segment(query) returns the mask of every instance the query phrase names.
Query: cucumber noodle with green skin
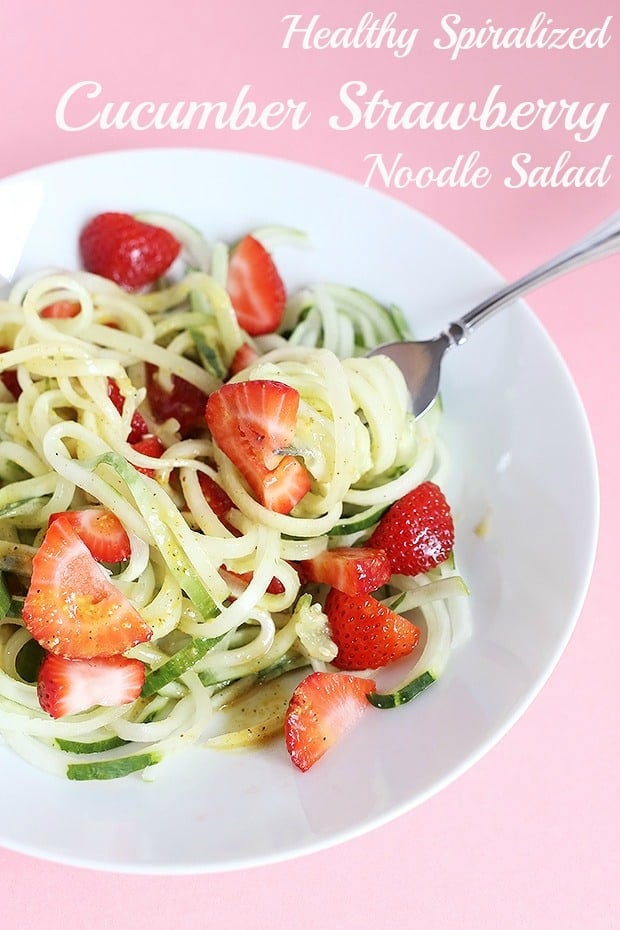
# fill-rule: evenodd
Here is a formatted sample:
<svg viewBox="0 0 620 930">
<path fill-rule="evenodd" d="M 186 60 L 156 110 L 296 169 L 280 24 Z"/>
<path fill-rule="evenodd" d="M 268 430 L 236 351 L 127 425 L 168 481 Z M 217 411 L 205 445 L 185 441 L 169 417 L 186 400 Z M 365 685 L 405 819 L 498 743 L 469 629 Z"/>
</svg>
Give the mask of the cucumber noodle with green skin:
<svg viewBox="0 0 620 930">
<path fill-rule="evenodd" d="M 34 675 L 26 675 L 19 664 L 31 639 L 10 597 L 0 597 L 0 734 L 16 752 L 50 772 L 75 779 L 110 778 L 156 767 L 162 760 L 218 730 L 218 709 L 262 680 L 298 666 L 331 671 L 335 650 L 321 606 L 324 590 L 301 597 L 300 581 L 290 563 L 317 555 L 329 545 L 362 542 L 372 531 L 365 514 L 376 514 L 426 479 L 440 480 L 445 460 L 433 413 L 416 422 L 402 374 L 387 357 L 363 357 L 372 343 L 404 332 L 396 315 L 360 292 L 338 285 L 318 285 L 291 296 L 279 333 L 253 341 L 240 329 L 224 286 L 229 250 L 222 242 L 209 249 L 193 229 L 184 242 L 186 265 L 180 277 L 163 282 L 149 293 L 130 295 L 109 281 L 84 272 L 42 272 L 18 283 L 0 307 L 0 371 L 16 370 L 21 393 L 17 401 L 4 388 L 0 396 L 0 571 L 25 593 L 33 554 L 42 542 L 52 513 L 101 505 L 116 514 L 130 536 L 131 557 L 109 576 L 112 583 L 127 597 L 154 631 L 151 640 L 125 653 L 145 663 L 147 684 L 140 699 L 121 707 L 98 707 L 54 720 L 39 708 Z M 176 421 L 156 423 L 148 406 L 143 364 L 156 365 L 164 388 L 175 374 L 209 393 L 218 389 L 237 349 L 247 340 L 258 350 L 258 359 L 233 380 L 271 379 L 293 386 L 300 394 L 297 428 L 290 452 L 304 461 L 313 485 L 289 515 L 268 511 L 251 496 L 240 473 L 205 432 L 183 440 Z M 166 448 L 160 459 L 137 452 L 126 440 L 137 409 Z M 199 479 L 202 472 L 218 483 L 235 504 L 225 527 L 207 502 Z M 80 313 L 68 319 L 43 318 L 39 311 L 58 299 L 78 302 Z M 412 604 L 411 585 L 430 583 L 428 600 L 451 601 L 454 585 L 433 595 L 433 579 L 408 580 L 406 596 Z M 125 403 L 120 413 L 108 395 L 109 378 L 116 381 Z M 360 528 L 344 536 L 355 514 L 361 514 Z M 280 581 L 280 594 L 268 591 L 273 579 Z M 175 221 L 178 236 L 187 227 Z M 251 573 L 249 584 L 237 576 Z"/>
</svg>

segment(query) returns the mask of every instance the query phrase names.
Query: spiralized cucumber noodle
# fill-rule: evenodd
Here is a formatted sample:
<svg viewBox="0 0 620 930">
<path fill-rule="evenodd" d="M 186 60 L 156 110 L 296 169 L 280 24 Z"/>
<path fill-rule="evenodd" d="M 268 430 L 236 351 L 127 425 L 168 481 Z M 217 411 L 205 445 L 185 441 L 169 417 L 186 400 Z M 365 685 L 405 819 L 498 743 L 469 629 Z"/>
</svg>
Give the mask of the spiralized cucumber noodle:
<svg viewBox="0 0 620 930">
<path fill-rule="evenodd" d="M 16 371 L 19 397 L 0 386 L 0 570 L 8 582 L 0 628 L 0 731 L 6 744 L 34 764 L 50 772 L 75 778 L 112 777 L 140 769 L 149 778 L 161 761 L 195 743 L 236 747 L 259 737 L 250 728 L 221 735 L 219 710 L 258 686 L 289 670 L 331 669 L 335 651 L 317 589 L 303 596 L 293 562 L 313 557 L 327 547 L 364 541 L 384 508 L 429 477 L 441 483 L 447 455 L 437 433 L 438 410 L 415 421 L 403 375 L 386 356 L 363 357 L 370 346 L 404 334 L 397 312 L 348 287 L 324 284 L 291 295 L 279 333 L 252 341 L 239 327 L 224 284 L 229 255 L 225 243 L 208 247 L 199 234 L 169 220 L 185 246 L 180 271 L 149 293 L 129 294 L 105 279 L 83 272 L 40 272 L 18 282 L 0 306 L 0 372 Z M 146 687 L 137 702 L 119 707 L 98 707 L 55 720 L 41 710 L 27 662 L 36 648 L 19 615 L 34 556 L 54 513 L 99 505 L 117 515 L 130 536 L 131 556 L 110 578 L 152 628 L 153 639 L 126 652 L 147 666 Z M 157 367 L 163 385 L 177 375 L 208 394 L 220 387 L 237 349 L 248 340 L 258 352 L 257 360 L 232 380 L 270 379 L 284 382 L 299 391 L 300 403 L 294 446 L 312 477 L 312 487 L 290 514 L 271 513 L 251 496 L 240 473 L 213 443 L 206 428 L 193 438 L 180 438 L 177 421 L 155 422 L 146 397 L 145 362 Z M 441 664 L 463 624 L 461 608 L 454 606 L 456 569 L 452 561 L 423 578 L 395 580 L 384 596 L 388 604 L 400 593 L 408 609 L 424 609 L 427 645 Z M 126 440 L 137 408 L 166 448 L 160 459 L 140 453 Z M 224 525 L 210 506 L 200 484 L 201 472 L 220 485 L 235 504 Z M 40 310 L 61 299 L 78 303 L 80 312 L 68 319 L 45 318 Z M 109 397 L 109 379 L 116 381 L 124 401 L 121 413 Z M 261 727 L 261 736 L 281 727 L 281 713 Z"/>
</svg>

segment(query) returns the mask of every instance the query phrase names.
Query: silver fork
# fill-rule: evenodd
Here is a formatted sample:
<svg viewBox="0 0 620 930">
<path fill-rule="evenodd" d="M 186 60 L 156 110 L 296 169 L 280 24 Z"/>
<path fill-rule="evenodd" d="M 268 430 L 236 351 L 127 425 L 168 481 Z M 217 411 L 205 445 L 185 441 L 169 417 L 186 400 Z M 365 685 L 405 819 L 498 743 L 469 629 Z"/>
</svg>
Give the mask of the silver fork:
<svg viewBox="0 0 620 930">
<path fill-rule="evenodd" d="M 368 355 L 388 355 L 402 371 L 412 396 L 414 416 L 421 416 L 435 400 L 439 390 L 442 360 L 450 347 L 463 345 L 482 323 L 486 321 L 499 310 L 540 285 L 592 261 L 613 253 L 620 248 L 620 212 L 616 212 L 601 225 L 553 258 L 488 297 L 463 316 L 449 324 L 440 334 L 430 340 L 420 341 L 403 341 L 384 344 L 373 349 Z"/>
</svg>

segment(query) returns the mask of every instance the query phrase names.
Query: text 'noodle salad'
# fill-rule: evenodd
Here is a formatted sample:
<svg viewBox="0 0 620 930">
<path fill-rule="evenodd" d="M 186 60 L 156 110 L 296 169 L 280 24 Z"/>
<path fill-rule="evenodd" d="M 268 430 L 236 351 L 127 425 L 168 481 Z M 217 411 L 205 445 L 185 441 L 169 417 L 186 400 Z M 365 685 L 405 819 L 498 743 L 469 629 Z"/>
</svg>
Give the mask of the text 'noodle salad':
<svg viewBox="0 0 620 930">
<path fill-rule="evenodd" d="M 304 772 L 364 714 L 407 702 L 441 675 L 453 645 L 468 634 L 467 589 L 454 564 L 454 523 L 441 487 L 446 456 L 437 435 L 438 405 L 416 421 L 402 374 L 387 356 L 365 356 L 377 344 L 408 336 L 401 314 L 353 288 L 325 282 L 287 293 L 271 253 L 302 238 L 296 231 L 266 226 L 234 244 L 210 243 L 194 227 L 167 215 L 103 213 L 90 220 L 80 233 L 82 272 L 41 271 L 17 282 L 0 306 L 0 728 L 5 743 L 35 766 L 72 779 L 116 778 L 141 770 L 151 776 L 159 763 L 194 743 L 213 750 L 247 746 L 279 735 L 294 764 Z M 400 678 L 397 686 L 385 687 L 387 666 Z M 255 708 L 249 723 L 240 708 Z M 284 699 L 273 705 L 276 685 Z"/>
</svg>

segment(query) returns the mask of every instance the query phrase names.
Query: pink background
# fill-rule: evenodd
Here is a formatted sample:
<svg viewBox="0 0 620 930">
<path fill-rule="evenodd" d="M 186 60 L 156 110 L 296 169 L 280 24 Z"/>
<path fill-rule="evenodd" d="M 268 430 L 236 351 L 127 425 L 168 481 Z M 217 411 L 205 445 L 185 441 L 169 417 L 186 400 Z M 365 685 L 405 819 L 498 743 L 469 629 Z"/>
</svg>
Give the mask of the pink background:
<svg viewBox="0 0 620 930">
<path fill-rule="evenodd" d="M 525 270 L 620 207 L 618 115 L 620 5 L 614 0 L 491 3 L 475 0 L 422 4 L 377 0 L 370 7 L 378 19 L 396 10 L 400 27 L 420 26 L 421 33 L 409 57 L 399 61 L 387 50 L 283 50 L 283 15 L 320 15 L 320 26 L 356 26 L 367 7 L 351 0 L 295 4 L 272 0 L 265 4 L 143 0 L 105 2 L 0 0 L 0 100 L 3 119 L 0 176 L 67 156 L 125 148 L 184 145 L 270 154 L 318 166 L 363 182 L 367 172 L 366 153 L 383 152 L 387 162 L 400 151 L 408 164 L 441 166 L 477 148 L 494 179 L 484 190 L 439 189 L 388 191 L 457 233 L 510 279 Z M 618 926 L 619 826 L 617 785 L 620 774 L 618 734 L 617 527 L 620 522 L 617 335 L 618 258 L 611 258 L 542 289 L 528 300 L 567 361 L 588 410 L 599 459 L 602 501 L 600 545 L 592 583 L 578 627 L 554 674 L 531 708 L 494 750 L 455 783 L 413 812 L 373 833 L 304 859 L 240 873 L 176 878 L 116 876 L 50 864 L 0 849 L 1 924 L 7 930 L 127 927 L 155 930 L 180 923 L 185 927 L 319 928 L 423 927 L 427 930 L 541 930 L 550 928 L 604 930 Z M 509 101 L 564 98 L 612 104 L 597 138 L 580 144 L 562 129 L 482 132 L 356 130 L 339 134 L 327 126 L 327 116 L 338 111 L 338 87 L 356 78 L 398 100 L 483 99 L 495 83 Z M 68 87 L 81 80 L 100 81 L 104 100 L 233 100 L 244 83 L 260 101 L 291 97 L 308 101 L 314 117 L 306 129 L 189 132 L 117 130 L 60 131 L 54 119 L 57 102 Z M 455 61 L 431 46 L 443 14 L 459 12 L 465 24 L 528 25 L 541 6 L 556 26 L 597 27 L 611 14 L 611 42 L 604 50 L 469 51 Z M 604 188 L 508 189 L 502 183 L 514 151 L 530 151 L 539 164 L 551 163 L 567 148 L 577 164 L 596 165 L 611 153 L 611 180 Z"/>
</svg>

